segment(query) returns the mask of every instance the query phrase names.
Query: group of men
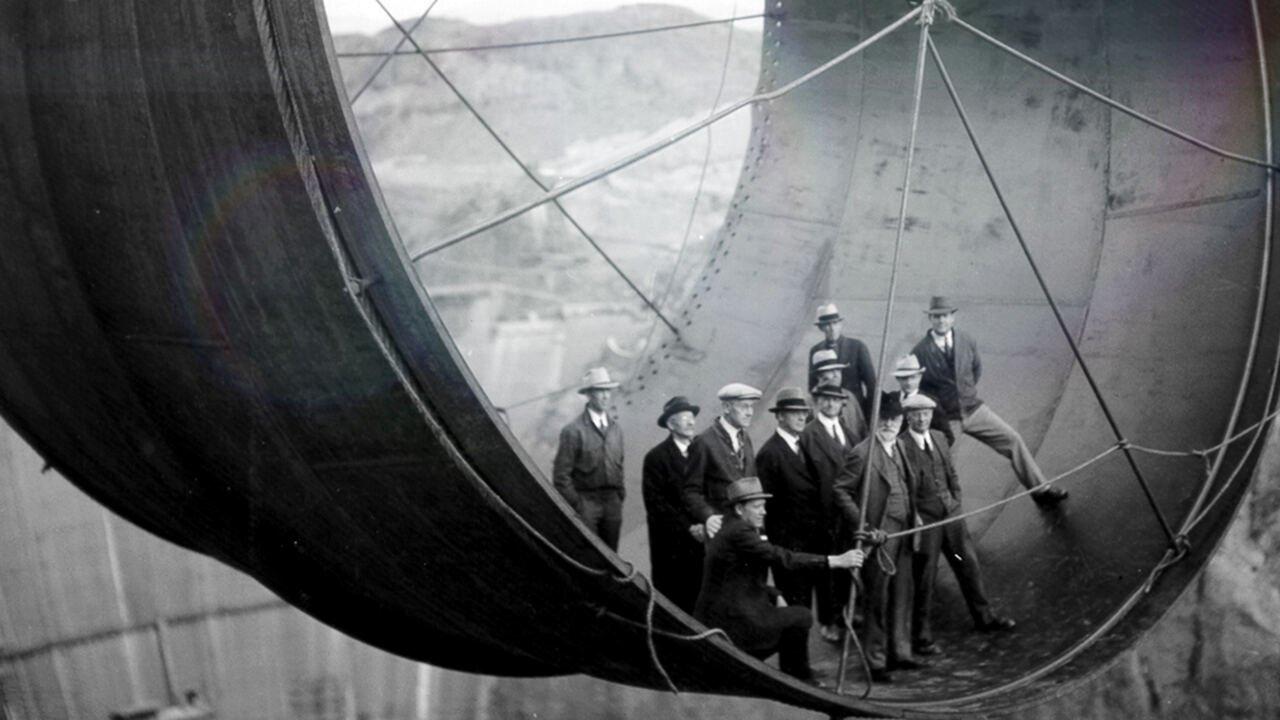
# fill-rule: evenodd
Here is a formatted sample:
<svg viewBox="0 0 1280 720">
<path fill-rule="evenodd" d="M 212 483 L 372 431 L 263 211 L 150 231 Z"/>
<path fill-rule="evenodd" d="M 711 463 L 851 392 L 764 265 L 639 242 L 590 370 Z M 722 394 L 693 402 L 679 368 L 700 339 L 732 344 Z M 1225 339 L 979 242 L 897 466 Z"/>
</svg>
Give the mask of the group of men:
<svg viewBox="0 0 1280 720">
<path fill-rule="evenodd" d="M 994 612 L 986 595 L 976 551 L 963 520 L 916 532 L 913 528 L 947 519 L 960 512 L 962 489 L 949 450 L 961 435 L 972 436 L 1008 458 L 1018 479 L 1042 508 L 1053 508 L 1068 495 L 1047 483 L 1022 437 L 976 395 L 982 368 L 976 340 L 953 327 L 958 307 L 936 296 L 926 311 L 932 329 L 893 369 L 900 389 L 880 394 L 867 345 L 842 333 L 843 319 L 835 305 L 819 307 L 815 324 L 825 335 L 808 353 L 809 389 L 781 387 L 769 408 L 778 426 L 757 453 L 747 432 L 763 393 L 747 384 L 733 382 L 720 389 L 721 412 L 701 434 L 695 430 L 700 408 L 683 395 L 668 399 L 657 422 L 669 435 L 644 456 L 642 488 L 648 523 L 653 583 L 673 602 L 710 626 L 722 627 L 740 648 L 762 658 L 778 652 L 782 671 L 814 683 L 806 645 L 814 607 L 823 639 L 839 642 L 854 569 L 860 568 L 859 611 L 864 648 L 876 682 L 890 682 L 890 670 L 922 667 L 920 656 L 941 652 L 931 633 L 930 612 L 939 557 L 946 556 L 978 631 L 1011 631 L 1015 622 Z M 608 408 L 615 383 L 602 368 L 591 369 L 580 391 L 588 397 L 585 412 L 562 430 L 553 472 L 555 485 L 584 522 L 616 551 L 624 493 L 622 434 Z"/>
</svg>

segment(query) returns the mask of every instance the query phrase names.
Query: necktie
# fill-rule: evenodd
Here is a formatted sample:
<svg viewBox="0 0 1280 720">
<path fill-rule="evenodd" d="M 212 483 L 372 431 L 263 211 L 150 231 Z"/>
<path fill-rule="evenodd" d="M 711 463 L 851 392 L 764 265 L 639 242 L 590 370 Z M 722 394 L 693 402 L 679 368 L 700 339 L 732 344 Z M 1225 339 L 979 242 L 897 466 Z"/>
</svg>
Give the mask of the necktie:
<svg viewBox="0 0 1280 720">
<path fill-rule="evenodd" d="M 607 431 L 608 422 L 607 421 L 607 416 L 601 415 L 598 422 L 598 427 L 601 432 L 604 433 Z"/>
<path fill-rule="evenodd" d="M 945 351 L 946 356 L 949 362 L 954 363 L 954 357 L 952 337 L 949 333 L 944 339 Z"/>
<path fill-rule="evenodd" d="M 739 467 L 741 469 L 745 469 L 745 432 L 741 429 L 739 429 L 736 434 L 737 440 L 737 447 L 735 450 L 735 454 L 737 458 Z"/>
<path fill-rule="evenodd" d="M 845 437 L 838 423 L 832 425 L 832 436 L 843 448 L 846 444 Z"/>
</svg>

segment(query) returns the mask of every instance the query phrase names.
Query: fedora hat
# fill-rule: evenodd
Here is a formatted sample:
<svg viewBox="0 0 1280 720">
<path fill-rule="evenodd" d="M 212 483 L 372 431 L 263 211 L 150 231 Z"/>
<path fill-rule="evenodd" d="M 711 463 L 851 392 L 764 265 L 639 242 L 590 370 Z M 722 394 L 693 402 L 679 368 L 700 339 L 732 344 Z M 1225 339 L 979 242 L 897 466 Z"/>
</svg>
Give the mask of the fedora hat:
<svg viewBox="0 0 1280 720">
<path fill-rule="evenodd" d="M 844 399 L 848 399 L 848 393 L 846 389 L 839 384 L 831 383 L 822 383 L 810 390 L 814 397 L 824 396 Z"/>
<path fill-rule="evenodd" d="M 754 476 L 747 476 L 732 482 L 727 488 L 726 505 L 732 506 L 737 503 L 758 499 L 766 499 L 771 498 L 772 494 L 764 492 L 760 479 Z"/>
<path fill-rule="evenodd" d="M 881 418 L 901 417 L 903 414 L 903 408 L 898 392 L 881 392 L 880 415 Z"/>
<path fill-rule="evenodd" d="M 946 296 L 932 296 L 929 307 L 925 312 L 928 314 L 943 314 L 957 311 L 958 307 L 953 304 Z"/>
<path fill-rule="evenodd" d="M 931 410 L 936 408 L 936 402 L 926 395 L 918 392 L 913 394 L 901 402 L 902 409 L 905 411 L 920 410 Z"/>
<path fill-rule="evenodd" d="M 700 411 L 700 406 L 691 403 L 685 396 L 674 396 L 665 403 L 662 412 L 659 417 L 657 423 L 659 427 L 666 428 L 666 424 L 670 417 L 678 413 L 686 411 L 692 412 L 695 417 Z"/>
<path fill-rule="evenodd" d="M 717 398 L 722 401 L 743 400 L 759 400 L 762 396 L 762 392 L 758 389 L 746 384 L 735 382 L 722 387 L 717 393 Z"/>
<path fill-rule="evenodd" d="M 811 360 L 812 369 L 815 373 L 833 369 L 842 369 L 848 367 L 848 364 L 838 362 L 838 356 L 835 350 L 831 349 L 822 349 L 813 353 Z"/>
<path fill-rule="evenodd" d="M 898 360 L 893 374 L 895 378 L 899 378 L 910 377 L 923 374 L 925 371 L 918 359 L 914 354 L 908 354 Z"/>
<path fill-rule="evenodd" d="M 842 321 L 843 319 L 837 307 L 834 303 L 829 303 L 819 307 L 817 311 L 816 319 L 814 324 L 820 327 L 825 324 Z"/>
<path fill-rule="evenodd" d="M 782 387 L 775 396 L 774 406 L 768 410 L 775 413 L 785 411 L 805 411 L 809 410 L 809 406 L 808 401 L 800 387 Z"/>
<path fill-rule="evenodd" d="M 582 386 L 578 389 L 578 393 L 585 394 L 591 390 L 614 389 L 620 386 L 619 382 L 612 381 L 606 368 L 602 367 L 596 367 L 588 370 L 585 374 L 582 382 Z"/>
</svg>

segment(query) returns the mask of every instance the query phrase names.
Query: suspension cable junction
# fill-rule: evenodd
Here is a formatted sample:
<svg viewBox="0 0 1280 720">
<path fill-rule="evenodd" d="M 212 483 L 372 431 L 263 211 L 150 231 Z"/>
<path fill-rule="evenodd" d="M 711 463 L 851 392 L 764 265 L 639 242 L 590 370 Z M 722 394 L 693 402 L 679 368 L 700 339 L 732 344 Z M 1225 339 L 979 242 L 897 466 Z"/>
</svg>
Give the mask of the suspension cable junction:
<svg viewBox="0 0 1280 720">
<path fill-rule="evenodd" d="M 511 208 L 504 212 L 410 256 L 413 262 L 440 251 L 528 212 L 533 209 L 595 182 L 644 159 L 670 146 L 752 104 L 774 100 L 789 93 L 864 50 L 920 14 L 920 7 L 916 7 L 897 20 L 858 44 L 798 78 L 772 91 L 756 94 L 740 100 L 705 119 L 694 123 L 674 133 L 667 138 L 615 161 L 607 166 L 554 187 L 541 197 Z"/>
<path fill-rule="evenodd" d="M 373 53 L 369 56 L 380 56 L 381 60 L 365 81 L 351 97 L 349 103 L 353 105 L 373 83 L 389 63 L 392 58 L 399 53 L 406 41 L 403 35 L 390 52 Z M 439 0 L 432 0 L 430 4 L 422 14 L 409 29 L 410 36 L 424 22 Z M 338 57 L 344 56 L 339 52 Z"/>
<path fill-rule="evenodd" d="M 753 19 L 780 20 L 786 17 L 784 13 L 758 13 L 753 14 L 667 25 L 595 34 L 503 43 L 427 48 L 420 50 L 401 50 L 400 44 L 392 52 L 362 51 L 344 52 L 334 53 L 339 58 L 354 58 L 407 56 L 416 55 L 422 52 L 429 54 L 439 54 L 512 49 L 565 44 L 626 37 L 739 22 Z"/>
<path fill-rule="evenodd" d="M 375 0 L 402 35 L 418 52 L 423 59 L 503 150 L 531 181 L 545 193 L 549 189 L 532 170 L 513 150 L 430 56 L 423 52 L 420 45 L 388 9 L 383 0 Z M 628 286 L 679 339 L 681 335 L 678 329 L 655 304 L 616 263 L 603 248 L 578 222 L 557 199 L 553 203 L 560 213 L 596 251 L 614 271 Z"/>
</svg>

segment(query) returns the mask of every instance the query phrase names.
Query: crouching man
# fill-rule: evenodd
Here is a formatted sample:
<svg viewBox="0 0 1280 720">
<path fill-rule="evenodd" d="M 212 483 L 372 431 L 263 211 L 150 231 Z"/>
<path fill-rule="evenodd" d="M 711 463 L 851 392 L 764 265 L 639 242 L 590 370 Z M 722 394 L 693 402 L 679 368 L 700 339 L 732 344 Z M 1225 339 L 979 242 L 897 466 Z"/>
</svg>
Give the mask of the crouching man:
<svg viewBox="0 0 1280 720">
<path fill-rule="evenodd" d="M 771 544 L 763 532 L 766 513 L 766 501 L 771 495 L 764 492 L 759 478 L 750 476 L 732 482 L 727 489 L 726 506 L 728 510 L 719 531 L 707 546 L 702 586 L 694 616 L 707 625 L 723 629 L 737 646 L 757 658 L 764 659 L 777 652 L 781 671 L 811 684 L 818 684 L 808 661 L 808 634 L 814 618 L 807 607 L 778 607 L 779 591 L 765 583 L 770 567 L 790 572 L 821 571 L 831 568 L 851 569 L 861 567 L 864 557 L 861 550 L 851 550 L 839 555 L 829 556 L 791 551 Z"/>
</svg>

